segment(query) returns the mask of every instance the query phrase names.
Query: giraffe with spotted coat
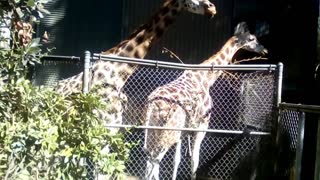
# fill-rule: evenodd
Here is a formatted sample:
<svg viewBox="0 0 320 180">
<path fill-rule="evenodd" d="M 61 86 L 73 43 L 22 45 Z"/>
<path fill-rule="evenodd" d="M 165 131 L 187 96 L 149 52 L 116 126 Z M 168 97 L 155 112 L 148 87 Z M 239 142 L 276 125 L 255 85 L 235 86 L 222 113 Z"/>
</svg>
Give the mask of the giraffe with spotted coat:
<svg viewBox="0 0 320 180">
<path fill-rule="evenodd" d="M 165 85 L 158 87 L 148 96 L 145 113 L 144 126 L 159 126 L 169 128 L 197 128 L 203 130 L 207 130 L 209 123 L 212 104 L 212 99 L 209 90 L 222 73 L 222 70 L 203 71 L 187 70 L 175 80 Z M 177 172 L 181 157 L 181 139 L 182 131 L 146 129 L 145 132 L 144 149 L 149 153 L 149 158 L 147 162 L 147 167 L 145 179 L 159 179 L 159 164 L 167 152 L 172 146 L 176 145 L 176 149 L 174 163 L 174 167 L 172 179 L 176 179 Z M 262 45 L 258 43 L 256 36 L 249 33 L 246 23 L 242 22 L 237 25 L 234 35 L 227 41 L 220 51 L 208 59 L 201 63 L 201 65 L 226 65 L 230 63 L 234 55 L 239 49 L 243 49 L 262 54 L 266 54 L 267 50 Z M 198 132 L 193 132 L 193 141 L 191 149 L 192 154 L 191 161 L 191 179 L 196 179 L 196 173 L 199 163 L 200 145 L 205 136 L 205 132 L 202 131 Z"/>
</svg>

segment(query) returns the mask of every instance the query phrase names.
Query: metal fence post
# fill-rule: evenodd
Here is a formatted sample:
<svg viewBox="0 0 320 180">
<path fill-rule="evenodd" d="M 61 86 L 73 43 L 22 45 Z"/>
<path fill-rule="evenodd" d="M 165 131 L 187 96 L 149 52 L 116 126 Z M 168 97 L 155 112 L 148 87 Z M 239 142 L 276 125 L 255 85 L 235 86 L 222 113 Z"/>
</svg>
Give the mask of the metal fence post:
<svg viewBox="0 0 320 180">
<path fill-rule="evenodd" d="M 294 179 L 299 180 L 301 179 L 301 165 L 302 161 L 303 145 L 304 139 L 305 121 L 305 114 L 304 112 L 300 112 L 300 116 L 298 126 L 298 133 L 297 142 L 296 159 L 295 166 L 296 178 Z"/>
<path fill-rule="evenodd" d="M 90 73 L 90 61 L 91 53 L 89 51 L 85 51 L 84 65 L 83 78 L 83 93 L 85 94 L 89 92 L 89 81 L 90 77 L 89 79 Z"/>
<path fill-rule="evenodd" d="M 282 99 L 281 100 L 282 94 L 282 85 L 283 81 L 282 83 L 283 79 L 283 63 L 278 63 L 278 72 L 277 87 L 277 98 L 276 102 L 277 107 L 279 107 L 279 103 L 281 103 Z"/>
<path fill-rule="evenodd" d="M 276 94 L 274 116 L 272 132 L 273 136 L 272 137 L 272 143 L 273 143 L 275 147 L 279 147 L 281 145 L 279 144 L 281 134 L 279 124 L 281 120 L 281 116 L 283 112 L 283 109 L 279 108 L 279 106 L 282 100 L 282 92 L 283 74 L 283 63 L 278 63 L 277 68 L 278 66 L 277 72 L 276 83 Z M 275 160 L 274 165 L 276 167 L 280 166 L 279 165 L 277 160 Z M 277 173 L 278 169 L 276 168 L 275 168 L 273 173 Z"/>
<path fill-rule="evenodd" d="M 87 94 L 89 91 L 89 87 L 90 71 L 91 53 L 89 51 L 85 51 L 84 63 L 83 78 L 83 90 L 82 88 L 83 94 Z M 88 173 L 89 180 L 90 179 L 95 179 L 94 165 L 93 164 L 92 159 L 88 158 L 82 158 L 83 161 L 86 162 L 86 166 Z"/>
<path fill-rule="evenodd" d="M 318 123 L 317 138 L 317 145 L 316 156 L 315 169 L 315 173 L 314 180 L 320 180 L 320 114 L 318 117 Z"/>
</svg>

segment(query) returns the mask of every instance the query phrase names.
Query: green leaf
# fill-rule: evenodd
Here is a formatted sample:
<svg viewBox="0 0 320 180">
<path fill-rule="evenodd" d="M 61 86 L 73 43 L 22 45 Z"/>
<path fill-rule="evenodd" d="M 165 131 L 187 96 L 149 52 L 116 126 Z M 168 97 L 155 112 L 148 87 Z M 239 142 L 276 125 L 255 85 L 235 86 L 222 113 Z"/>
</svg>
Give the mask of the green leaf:
<svg viewBox="0 0 320 180">
<path fill-rule="evenodd" d="M 28 0 L 27 5 L 28 6 L 31 8 L 35 6 L 35 4 L 34 0 Z"/>
<path fill-rule="evenodd" d="M 123 164 L 118 164 L 120 165 L 116 166 L 116 169 L 121 172 L 125 170 L 125 165 Z"/>
<path fill-rule="evenodd" d="M 29 55 L 36 55 L 41 52 L 41 49 L 37 46 L 32 47 L 28 48 L 27 53 Z"/>
<path fill-rule="evenodd" d="M 40 38 L 36 38 L 32 40 L 30 46 L 31 47 L 37 47 L 41 46 L 40 43 Z"/>
<path fill-rule="evenodd" d="M 21 19 L 24 15 L 24 14 L 21 9 L 20 7 L 19 7 L 15 9 L 16 11 L 16 12 Z"/>
</svg>

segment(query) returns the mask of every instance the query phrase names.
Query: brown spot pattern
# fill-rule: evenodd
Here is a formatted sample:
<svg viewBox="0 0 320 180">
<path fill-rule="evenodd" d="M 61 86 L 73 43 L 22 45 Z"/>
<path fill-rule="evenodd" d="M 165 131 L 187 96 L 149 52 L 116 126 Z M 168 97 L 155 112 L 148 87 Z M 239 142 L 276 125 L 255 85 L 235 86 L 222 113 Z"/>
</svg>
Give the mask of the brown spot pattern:
<svg viewBox="0 0 320 180">
<path fill-rule="evenodd" d="M 134 54 L 134 57 L 137 58 L 141 58 L 141 54 L 140 54 L 139 50 L 136 50 Z"/>
<path fill-rule="evenodd" d="M 133 49 L 134 48 L 132 44 L 128 44 L 126 48 L 126 49 L 127 52 L 131 52 Z"/>
<path fill-rule="evenodd" d="M 155 31 L 156 35 L 158 38 L 162 36 L 164 32 L 164 30 L 158 26 L 159 27 L 156 27 Z"/>
<path fill-rule="evenodd" d="M 167 16 L 164 18 L 164 24 L 166 27 L 173 23 L 173 19 L 171 17 Z"/>
<path fill-rule="evenodd" d="M 144 41 L 144 36 L 143 35 L 139 35 L 135 40 L 138 46 L 139 45 Z"/>
<path fill-rule="evenodd" d="M 168 7 L 164 7 L 161 11 L 160 14 L 164 16 L 165 15 L 169 12 L 170 9 Z"/>
</svg>

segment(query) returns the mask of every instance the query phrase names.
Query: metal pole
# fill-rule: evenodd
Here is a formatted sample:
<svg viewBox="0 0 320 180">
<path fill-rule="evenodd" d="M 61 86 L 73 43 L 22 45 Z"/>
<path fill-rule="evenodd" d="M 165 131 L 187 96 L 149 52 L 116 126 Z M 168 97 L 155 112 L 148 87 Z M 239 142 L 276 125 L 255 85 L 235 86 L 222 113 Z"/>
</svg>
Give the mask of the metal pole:
<svg viewBox="0 0 320 180">
<path fill-rule="evenodd" d="M 320 116 L 318 116 L 318 124 L 317 143 L 316 158 L 315 167 L 315 171 L 314 180 L 320 180 Z"/>
<path fill-rule="evenodd" d="M 298 130 L 297 146 L 296 153 L 296 160 L 295 164 L 296 180 L 300 180 L 301 178 L 301 168 L 303 148 L 305 124 L 305 114 L 304 112 L 300 112 L 300 116 Z"/>
<path fill-rule="evenodd" d="M 94 54 L 93 60 L 99 60 L 124 63 L 139 65 L 150 66 L 162 68 L 180 69 L 185 70 L 225 70 L 236 71 L 240 70 L 253 71 L 272 71 L 276 70 L 277 66 L 272 64 L 266 65 L 247 64 L 245 65 L 213 65 L 215 66 L 210 65 L 188 64 L 175 63 L 171 62 L 161 61 L 156 60 L 142 59 L 123 57 L 119 57 L 107 55 L 98 54 Z"/>
<path fill-rule="evenodd" d="M 285 103 L 280 103 L 279 108 L 282 109 L 290 110 L 295 111 L 300 111 L 308 113 L 313 113 L 320 114 L 320 106 L 316 105 L 307 105 L 301 104 Z"/>
<path fill-rule="evenodd" d="M 85 94 L 89 92 L 89 84 L 90 68 L 90 61 L 91 53 L 89 51 L 85 51 L 84 65 L 83 78 L 83 93 Z"/>
<path fill-rule="evenodd" d="M 278 66 L 278 72 L 277 87 L 277 97 L 276 104 L 278 108 L 279 106 L 280 102 L 281 104 L 282 98 L 281 100 L 282 95 L 282 91 L 283 75 L 283 63 L 279 63 Z"/>
<path fill-rule="evenodd" d="M 274 111 L 274 116 L 272 132 L 273 136 L 272 137 L 272 141 L 275 147 L 278 147 L 282 145 L 280 143 L 281 135 L 279 124 L 281 120 L 281 116 L 283 112 L 283 110 L 279 108 L 279 104 L 281 103 L 282 99 L 282 92 L 283 74 L 283 63 L 278 63 L 276 86 L 276 98 L 274 103 L 275 103 L 276 108 Z M 275 167 L 279 167 L 279 163 L 277 160 L 273 163 Z M 278 169 L 274 169 L 274 173 L 277 173 Z"/>
<path fill-rule="evenodd" d="M 87 94 L 89 91 L 90 67 L 91 57 L 91 53 L 89 51 L 85 51 L 84 65 L 83 76 L 83 94 Z M 91 158 L 81 158 L 80 161 L 82 160 L 83 163 L 86 162 L 85 165 L 86 168 L 88 172 L 88 177 L 89 175 L 90 179 L 95 179 L 95 170 L 93 162 Z"/>
<path fill-rule="evenodd" d="M 235 135 L 239 134 L 243 134 L 243 131 L 224 130 L 213 129 L 209 129 L 183 128 L 172 128 L 160 126 L 142 126 L 126 125 L 112 124 L 108 124 L 104 126 L 108 128 L 128 128 L 143 129 L 162 130 L 175 131 L 194 132 L 203 132 L 219 134 L 235 134 Z M 252 135 L 256 135 L 261 136 L 266 135 L 270 135 L 270 133 L 268 132 L 259 132 L 253 131 L 248 134 Z"/>
</svg>

